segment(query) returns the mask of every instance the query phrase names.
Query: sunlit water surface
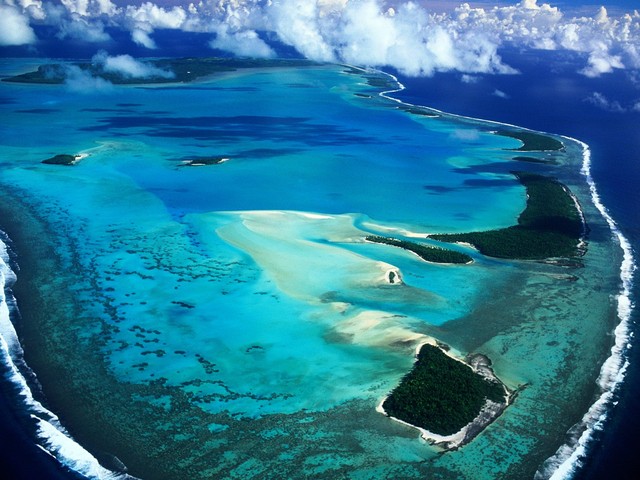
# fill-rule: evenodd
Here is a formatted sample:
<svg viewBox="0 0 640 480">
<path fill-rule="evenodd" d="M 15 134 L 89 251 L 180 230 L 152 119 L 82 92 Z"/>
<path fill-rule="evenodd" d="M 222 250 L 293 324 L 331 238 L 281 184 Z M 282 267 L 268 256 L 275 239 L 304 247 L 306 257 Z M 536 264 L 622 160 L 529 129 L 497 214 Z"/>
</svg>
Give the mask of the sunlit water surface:
<svg viewBox="0 0 640 480">
<path fill-rule="evenodd" d="M 91 450 L 118 456 L 137 477 L 162 478 L 527 478 L 565 441 L 565 432 L 579 420 L 597 395 L 596 378 L 610 346 L 621 253 L 593 205 L 581 172 L 583 146 L 564 138 L 564 152 L 528 154 L 555 163 L 546 165 L 513 161 L 518 141 L 490 133 L 499 126 L 442 115 L 436 119 L 400 110 L 361 77 L 336 66 L 243 71 L 188 85 L 113 88 L 81 92 L 62 86 L 0 85 L 4 123 L 0 141 L 0 187 L 3 201 L 24 213 L 14 219 L 30 244 L 22 274 L 29 282 L 20 329 L 27 360 L 41 380 L 51 410 L 58 412 L 74 437 Z M 446 343 L 461 356 L 478 351 L 491 357 L 497 374 L 511 388 L 524 387 L 511 407 L 479 437 L 463 448 L 443 455 L 420 439 L 417 432 L 376 412 L 375 407 L 411 367 L 415 346 L 431 336 Z M 370 233 L 413 239 L 427 233 L 485 230 L 514 224 L 527 199 L 511 171 L 524 169 L 557 176 L 579 197 L 591 230 L 583 269 L 491 259 L 459 246 L 474 257 L 473 265 L 430 265 L 404 250 L 362 241 Z M 89 155 L 73 167 L 41 164 L 42 160 L 60 153 Z M 184 160 L 222 156 L 227 162 L 199 167 L 183 166 Z M 404 285 L 387 283 L 388 271 L 400 272 Z M 6 73 L 27 67 L 6 61 Z"/>
</svg>

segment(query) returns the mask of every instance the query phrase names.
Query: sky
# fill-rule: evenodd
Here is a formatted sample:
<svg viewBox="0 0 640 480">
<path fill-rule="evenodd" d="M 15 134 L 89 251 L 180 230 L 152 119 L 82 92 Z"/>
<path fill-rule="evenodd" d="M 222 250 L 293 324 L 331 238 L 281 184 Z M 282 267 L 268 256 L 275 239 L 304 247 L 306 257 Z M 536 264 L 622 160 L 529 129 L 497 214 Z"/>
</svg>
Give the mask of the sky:
<svg viewBox="0 0 640 480">
<path fill-rule="evenodd" d="M 548 3 L 536 0 L 459 2 L 444 0 L 202 0 L 192 3 L 174 0 L 127 1 L 121 0 L 0 0 L 0 51 L 18 47 L 36 55 L 47 41 L 66 41 L 70 45 L 85 46 L 83 51 L 109 51 L 116 37 L 124 35 L 143 57 L 160 55 L 157 39 L 160 32 L 189 33 L 207 35 L 207 48 L 236 56 L 275 57 L 282 45 L 311 60 L 347 63 L 375 67 L 391 67 L 407 76 L 430 76 L 437 72 L 457 71 L 462 73 L 513 74 L 518 72 L 501 58 L 500 49 L 507 48 L 572 51 L 584 58 L 579 73 L 594 77 L 620 70 L 640 71 L 640 13 L 632 8 L 632 0 L 617 0 L 606 7 L 570 0 Z"/>
</svg>

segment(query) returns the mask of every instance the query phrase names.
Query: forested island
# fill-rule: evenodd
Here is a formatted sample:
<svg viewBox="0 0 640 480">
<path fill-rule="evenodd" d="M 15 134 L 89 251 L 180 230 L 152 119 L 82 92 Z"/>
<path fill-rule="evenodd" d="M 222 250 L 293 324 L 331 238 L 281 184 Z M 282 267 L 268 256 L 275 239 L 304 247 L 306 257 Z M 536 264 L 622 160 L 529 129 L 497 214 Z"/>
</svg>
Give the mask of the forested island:
<svg viewBox="0 0 640 480">
<path fill-rule="evenodd" d="M 2 79 L 6 82 L 37 84 L 64 84 L 68 77 L 69 66 L 73 66 L 90 75 L 101 78 L 115 84 L 127 85 L 146 84 L 158 84 L 178 82 L 185 83 L 191 82 L 203 77 L 250 68 L 287 67 L 293 66 L 297 67 L 319 65 L 313 61 L 294 59 L 264 59 L 242 58 L 169 58 L 167 59 L 151 59 L 146 62 L 164 74 L 157 73 L 142 77 L 124 75 L 120 72 L 106 71 L 100 63 L 87 61 L 70 64 L 58 64 L 52 63 L 39 66 L 36 71 L 26 73 Z"/>
<path fill-rule="evenodd" d="M 192 157 L 182 160 L 181 166 L 195 167 L 200 166 L 204 166 L 217 165 L 225 162 L 229 160 L 229 157 L 221 156 L 204 156 L 200 157 Z"/>
<path fill-rule="evenodd" d="M 42 163 L 46 164 L 57 165 L 63 165 L 70 166 L 74 164 L 81 159 L 81 155 L 59 154 L 42 161 Z"/>
<path fill-rule="evenodd" d="M 537 133 L 519 130 L 518 131 L 504 130 L 497 130 L 495 134 L 516 139 L 524 143 L 521 147 L 512 150 L 523 151 L 557 151 L 564 148 L 563 144 L 559 141 L 549 136 Z"/>
<path fill-rule="evenodd" d="M 414 253 L 424 260 L 429 262 L 447 264 L 467 264 L 473 262 L 472 257 L 464 253 L 438 247 L 430 246 L 418 243 L 381 236 L 371 235 L 364 238 L 370 242 L 384 244 L 401 248 L 410 251 Z"/>
<path fill-rule="evenodd" d="M 578 246 L 586 227 L 577 202 L 567 187 L 552 177 L 523 172 L 512 172 L 526 188 L 527 200 L 526 208 L 519 217 L 517 225 L 489 231 L 452 234 L 433 234 L 428 237 L 437 240 L 447 242 L 459 242 L 470 243 L 483 254 L 492 257 L 512 259 L 533 259 L 538 260 L 556 257 L 571 257 L 578 254 Z"/>
<path fill-rule="evenodd" d="M 425 107 L 416 106 L 410 105 L 404 105 L 404 104 L 398 107 L 399 109 L 412 114 L 420 116 L 429 117 L 437 117 L 440 116 L 429 109 Z"/>
<path fill-rule="evenodd" d="M 425 344 L 420 349 L 412 370 L 404 376 L 400 383 L 381 404 L 385 413 L 400 420 L 438 435 L 447 436 L 458 432 L 477 418 L 487 400 L 500 404 L 507 405 L 507 391 L 501 383 L 474 372 L 470 366 L 450 357 L 437 346 Z"/>
</svg>

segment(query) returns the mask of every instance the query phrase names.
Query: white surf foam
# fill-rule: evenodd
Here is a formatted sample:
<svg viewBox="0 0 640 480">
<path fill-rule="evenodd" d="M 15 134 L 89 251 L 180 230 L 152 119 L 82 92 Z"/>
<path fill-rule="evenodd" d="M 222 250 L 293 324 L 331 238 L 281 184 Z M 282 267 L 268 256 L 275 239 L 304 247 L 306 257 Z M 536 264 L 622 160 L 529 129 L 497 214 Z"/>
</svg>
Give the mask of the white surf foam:
<svg viewBox="0 0 640 480">
<path fill-rule="evenodd" d="M 29 412 L 31 417 L 38 426 L 40 447 L 55 458 L 63 465 L 91 479 L 108 480 L 122 480 L 134 478 L 127 475 L 115 473 L 102 467 L 96 459 L 73 439 L 61 424 L 57 416 L 48 410 L 38 401 L 34 397 L 22 371 L 31 373 L 23 359 L 23 351 L 11 319 L 12 313 L 17 313 L 16 301 L 10 290 L 16 279 L 16 275 L 9 266 L 10 262 L 7 245 L 0 238 L 0 362 L 8 367 L 3 380 L 13 386 L 14 391 L 19 393 L 19 398 L 23 408 Z"/>
<path fill-rule="evenodd" d="M 603 364 L 597 381 L 601 393 L 583 417 L 568 433 L 568 441 L 557 450 L 555 454 L 544 462 L 536 473 L 535 479 L 567 480 L 573 477 L 583 463 L 588 453 L 588 447 L 594 438 L 594 434 L 603 428 L 607 415 L 615 400 L 614 394 L 619 385 L 623 382 L 628 365 L 625 352 L 631 346 L 630 341 L 632 335 L 630 331 L 631 316 L 634 309 L 631 294 L 636 266 L 631 245 L 621 232 L 601 200 L 591 173 L 591 152 L 587 144 L 571 137 L 563 136 L 567 140 L 575 142 L 583 148 L 583 159 L 581 173 L 585 178 L 594 204 L 607 223 L 613 235 L 623 252 L 623 259 L 620 269 L 621 288 L 617 296 L 617 314 L 619 322 L 614 331 L 615 342 L 611 349 L 610 355 Z M 414 106 L 390 96 L 405 89 L 396 76 L 383 72 L 379 72 L 392 78 L 397 83 L 398 88 L 381 92 L 380 96 L 403 105 Z M 484 119 L 478 119 L 443 112 L 430 107 L 431 111 L 453 118 L 476 120 L 492 124 L 529 130 L 518 126 Z"/>
<path fill-rule="evenodd" d="M 624 379 L 628 365 L 625 353 L 630 346 L 631 333 L 630 328 L 631 315 L 634 307 L 631 297 L 634 273 L 636 267 L 630 243 L 622 233 L 602 202 L 591 174 L 591 151 L 586 143 L 566 137 L 580 144 L 583 149 L 583 164 L 581 172 L 585 177 L 589 186 L 593 202 L 610 227 L 612 234 L 619 244 L 623 252 L 623 259 L 620 269 L 621 289 L 617 296 L 617 314 L 619 322 L 614 332 L 615 342 L 611 349 L 611 354 L 603 364 L 597 381 L 601 392 L 598 398 L 585 414 L 580 422 L 568 432 L 568 441 L 558 449 L 556 453 L 543 464 L 536 474 L 535 479 L 563 480 L 572 478 L 581 466 L 588 453 L 588 448 L 596 432 L 602 429 L 608 413 L 615 399 L 615 391 Z"/>
</svg>

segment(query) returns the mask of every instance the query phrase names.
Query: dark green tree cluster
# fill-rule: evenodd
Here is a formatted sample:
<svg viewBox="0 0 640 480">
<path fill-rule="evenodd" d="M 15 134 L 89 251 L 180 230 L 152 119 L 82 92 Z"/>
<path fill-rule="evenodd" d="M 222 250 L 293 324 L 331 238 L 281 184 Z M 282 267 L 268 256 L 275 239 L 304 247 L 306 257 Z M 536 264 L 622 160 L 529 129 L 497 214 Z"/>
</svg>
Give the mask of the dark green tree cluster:
<svg viewBox="0 0 640 480">
<path fill-rule="evenodd" d="M 513 150 L 522 151 L 555 151 L 563 149 L 563 144 L 559 141 L 549 136 L 533 132 L 521 131 L 500 130 L 494 133 L 499 135 L 517 139 L 524 143 L 522 146 Z"/>
<path fill-rule="evenodd" d="M 73 165 L 76 161 L 78 157 L 76 155 L 64 154 L 59 154 L 44 160 L 43 159 L 42 163 L 56 165 Z"/>
<path fill-rule="evenodd" d="M 399 109 L 412 114 L 420 116 L 429 117 L 438 117 L 438 114 L 424 107 L 403 104 L 398 107 Z"/>
<path fill-rule="evenodd" d="M 472 257 L 464 253 L 442 248 L 386 237 L 373 235 L 365 237 L 367 241 L 389 245 L 405 249 L 414 253 L 424 260 L 435 263 L 466 264 L 473 261 Z"/>
<path fill-rule="evenodd" d="M 439 435 L 449 435 L 459 431 L 477 416 L 487 399 L 501 403 L 505 402 L 505 391 L 503 386 L 487 379 L 476 373 L 468 366 L 447 356 L 440 348 L 427 344 L 422 347 L 412 370 L 406 375 L 383 403 L 383 407 L 387 414 L 411 424 L 428 430 Z"/>
<path fill-rule="evenodd" d="M 438 234 L 430 236 L 438 241 L 454 242 L 467 242 L 472 244 L 484 255 L 500 258 L 519 259 L 542 259 L 554 257 L 567 257 L 575 255 L 578 242 L 583 232 L 583 222 L 572 196 L 566 187 L 555 179 L 540 175 L 522 172 L 513 172 L 525 187 L 528 195 L 526 208 L 519 217 L 517 225 L 506 228 L 482 232 L 475 232 L 456 234 Z"/>
</svg>

